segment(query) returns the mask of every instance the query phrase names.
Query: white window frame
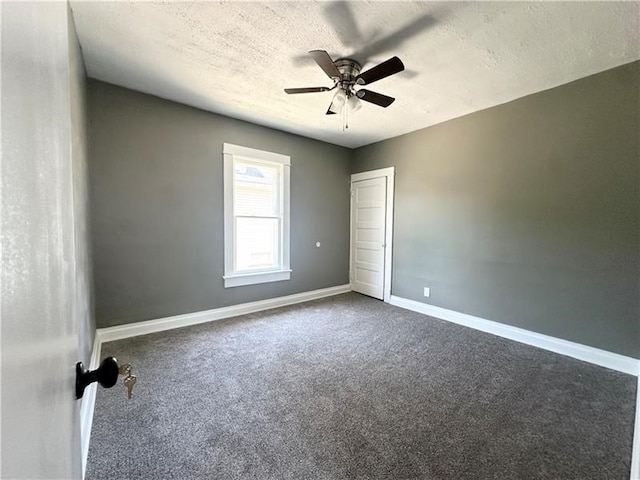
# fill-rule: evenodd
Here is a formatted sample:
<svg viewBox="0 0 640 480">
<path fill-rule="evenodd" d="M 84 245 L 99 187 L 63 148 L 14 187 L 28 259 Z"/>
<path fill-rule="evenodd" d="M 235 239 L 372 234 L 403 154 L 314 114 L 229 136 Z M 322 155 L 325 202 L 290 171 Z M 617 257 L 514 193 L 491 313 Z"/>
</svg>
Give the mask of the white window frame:
<svg viewBox="0 0 640 480">
<path fill-rule="evenodd" d="M 280 281 L 289 280 L 291 275 L 290 258 L 290 156 L 227 143 L 223 143 L 224 169 L 224 247 L 225 265 L 223 278 L 225 288 Z M 282 167 L 281 176 L 282 189 L 281 193 L 282 203 L 281 242 L 279 256 L 281 265 L 276 269 L 247 273 L 235 271 L 234 259 L 235 255 L 234 189 L 234 160 L 261 164 L 276 165 Z"/>
</svg>

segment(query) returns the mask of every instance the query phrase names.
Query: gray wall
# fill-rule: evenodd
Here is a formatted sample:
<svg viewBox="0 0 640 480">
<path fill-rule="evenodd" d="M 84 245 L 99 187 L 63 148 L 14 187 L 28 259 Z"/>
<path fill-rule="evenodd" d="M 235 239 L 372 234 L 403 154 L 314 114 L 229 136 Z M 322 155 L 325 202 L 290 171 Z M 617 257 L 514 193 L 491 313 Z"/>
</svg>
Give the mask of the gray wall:
<svg viewBox="0 0 640 480">
<path fill-rule="evenodd" d="M 640 355 L 640 61 L 449 122 L 355 150 L 352 173 L 396 165 L 396 186 L 392 294 L 635 357 Z M 431 286 L 431 299 L 422 297 L 423 286 Z"/>
<path fill-rule="evenodd" d="M 76 33 L 72 16 L 70 12 L 68 25 L 69 45 L 69 67 L 71 130 L 72 171 L 73 181 L 74 233 L 76 271 L 76 279 L 74 313 L 78 323 L 79 335 L 80 360 L 89 365 L 96 328 L 93 307 L 90 236 L 89 227 L 87 155 L 88 154 L 86 103 L 86 86 L 87 78 L 79 42 Z"/>
<path fill-rule="evenodd" d="M 95 308 L 98 327 L 102 327 L 204 310 L 344 284 L 348 283 L 350 150 L 217 115 L 90 79 L 88 86 L 90 133 L 90 187 L 95 289 Z M 223 206 L 222 147 L 225 142 L 291 155 L 291 281 L 224 289 L 223 284 Z M 315 241 L 321 241 L 321 248 L 315 248 Z"/>
</svg>

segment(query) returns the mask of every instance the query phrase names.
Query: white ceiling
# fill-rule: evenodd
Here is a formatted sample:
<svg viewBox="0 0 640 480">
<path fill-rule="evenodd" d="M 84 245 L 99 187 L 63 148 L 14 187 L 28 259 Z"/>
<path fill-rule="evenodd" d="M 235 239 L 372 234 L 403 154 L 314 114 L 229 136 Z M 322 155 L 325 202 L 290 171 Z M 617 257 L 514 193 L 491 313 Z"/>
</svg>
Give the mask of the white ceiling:
<svg viewBox="0 0 640 480">
<path fill-rule="evenodd" d="M 640 2 L 389 2 L 385 1 L 329 2 L 84 2 L 70 1 L 89 77 L 104 81 L 229 116 L 349 147 L 357 147 L 390 138 L 505 102 L 623 64 L 640 59 Z M 366 88 L 398 98 L 387 110 L 370 103 L 351 116 L 349 130 L 343 131 L 340 115 L 324 115 L 334 92 L 286 96 L 284 87 L 332 86 L 332 82 L 305 52 L 314 49 L 327 50 L 334 60 L 346 56 L 364 63 L 363 71 L 397 54 L 408 69 Z"/>
</svg>

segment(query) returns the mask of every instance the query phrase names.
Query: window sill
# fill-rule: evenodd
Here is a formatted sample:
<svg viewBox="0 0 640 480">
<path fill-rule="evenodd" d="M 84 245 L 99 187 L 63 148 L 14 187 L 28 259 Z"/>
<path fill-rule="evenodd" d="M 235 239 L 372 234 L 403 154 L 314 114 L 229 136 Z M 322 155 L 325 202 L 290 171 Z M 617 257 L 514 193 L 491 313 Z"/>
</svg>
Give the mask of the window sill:
<svg viewBox="0 0 640 480">
<path fill-rule="evenodd" d="M 224 282 L 224 287 L 227 288 L 256 284 L 273 282 L 286 280 L 290 280 L 291 269 L 283 270 L 267 272 L 223 276 Z"/>
</svg>

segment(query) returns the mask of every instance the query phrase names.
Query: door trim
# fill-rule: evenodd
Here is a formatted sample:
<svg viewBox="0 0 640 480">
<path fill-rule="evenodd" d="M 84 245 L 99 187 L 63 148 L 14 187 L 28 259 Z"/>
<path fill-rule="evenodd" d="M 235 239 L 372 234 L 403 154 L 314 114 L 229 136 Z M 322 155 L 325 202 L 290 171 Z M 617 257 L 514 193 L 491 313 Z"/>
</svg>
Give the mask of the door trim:
<svg viewBox="0 0 640 480">
<path fill-rule="evenodd" d="M 359 181 L 382 177 L 386 177 L 385 232 L 384 276 L 383 295 L 383 301 L 389 303 L 391 298 L 392 254 L 393 250 L 392 245 L 393 238 L 394 194 L 394 189 L 395 167 L 389 167 L 353 174 L 351 175 L 350 192 L 350 233 L 353 220 L 353 207 L 351 199 L 351 195 L 353 191 L 353 183 Z M 350 246 L 349 279 L 352 284 L 353 259 L 352 257 L 353 245 L 353 241 L 351 233 L 350 235 Z"/>
</svg>

